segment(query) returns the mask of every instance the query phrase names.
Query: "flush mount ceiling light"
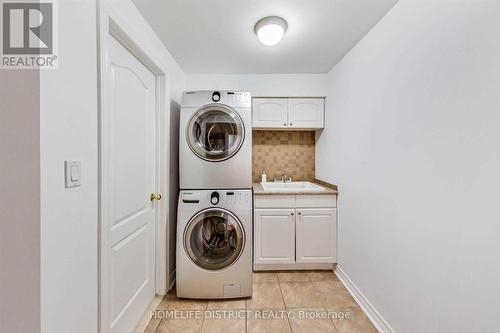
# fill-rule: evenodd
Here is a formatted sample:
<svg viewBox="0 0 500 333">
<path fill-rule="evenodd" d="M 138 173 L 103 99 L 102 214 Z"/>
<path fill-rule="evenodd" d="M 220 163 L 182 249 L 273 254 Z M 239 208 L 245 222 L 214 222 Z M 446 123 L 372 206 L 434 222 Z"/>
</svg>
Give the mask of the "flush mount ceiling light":
<svg viewBox="0 0 500 333">
<path fill-rule="evenodd" d="M 270 16 L 262 19 L 258 21 L 255 25 L 254 30 L 257 37 L 261 43 L 267 46 L 275 45 L 280 42 L 284 35 L 287 29 L 287 22 L 283 18 L 275 16 Z"/>
</svg>

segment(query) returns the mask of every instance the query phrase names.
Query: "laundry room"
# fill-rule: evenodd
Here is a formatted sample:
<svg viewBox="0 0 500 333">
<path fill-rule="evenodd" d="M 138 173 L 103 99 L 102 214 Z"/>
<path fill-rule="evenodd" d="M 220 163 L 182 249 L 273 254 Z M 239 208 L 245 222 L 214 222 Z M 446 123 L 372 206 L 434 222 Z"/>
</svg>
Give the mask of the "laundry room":
<svg viewBox="0 0 500 333">
<path fill-rule="evenodd" d="M 461 333 L 500 332 L 500 210 L 500 2 L 496 0 L 251 0 L 0 0 L 0 203 L 0 333 L 132 333 L 205 332 L 360 333 Z"/>
</svg>

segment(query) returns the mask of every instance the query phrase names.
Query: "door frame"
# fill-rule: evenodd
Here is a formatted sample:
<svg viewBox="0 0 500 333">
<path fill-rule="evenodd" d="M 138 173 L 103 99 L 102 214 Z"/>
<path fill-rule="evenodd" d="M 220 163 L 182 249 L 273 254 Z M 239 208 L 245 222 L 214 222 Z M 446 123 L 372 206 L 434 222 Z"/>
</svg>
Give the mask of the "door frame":
<svg viewBox="0 0 500 333">
<path fill-rule="evenodd" d="M 112 35 L 131 53 L 137 58 L 156 76 L 155 109 L 156 144 L 155 179 L 155 193 L 161 193 L 163 198 L 155 204 L 155 295 L 165 295 L 170 284 L 167 270 L 170 264 L 167 253 L 169 238 L 167 224 L 171 194 L 169 190 L 169 181 L 170 149 L 168 132 L 170 128 L 170 91 L 168 63 L 166 61 L 168 54 L 163 45 L 130 0 L 99 0 L 97 8 L 98 14 L 97 26 L 98 54 L 99 63 L 98 70 L 99 102 L 98 130 L 99 134 L 98 173 L 99 177 L 98 198 L 99 213 L 98 242 L 98 260 L 99 264 L 98 277 L 98 304 L 99 332 L 106 333 L 110 324 L 109 311 L 109 302 L 108 269 L 109 263 L 107 246 L 102 246 L 107 239 L 106 220 L 107 213 L 106 200 L 102 178 L 102 173 L 106 166 L 103 157 L 107 152 L 103 146 L 103 134 L 105 130 L 103 120 L 107 111 L 107 107 L 110 94 L 107 84 L 109 50 L 108 35 Z"/>
</svg>

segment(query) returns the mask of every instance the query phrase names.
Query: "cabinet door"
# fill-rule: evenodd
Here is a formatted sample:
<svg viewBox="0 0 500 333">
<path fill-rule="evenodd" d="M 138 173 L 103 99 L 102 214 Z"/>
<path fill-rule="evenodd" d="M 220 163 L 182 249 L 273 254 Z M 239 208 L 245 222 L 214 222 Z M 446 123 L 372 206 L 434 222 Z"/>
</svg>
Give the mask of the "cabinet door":
<svg viewBox="0 0 500 333">
<path fill-rule="evenodd" d="M 255 209 L 254 220 L 254 259 L 256 264 L 276 264 L 291 263 L 295 262 L 295 210 L 291 209 Z"/>
<path fill-rule="evenodd" d="M 334 263 L 338 260 L 336 256 L 337 238 L 336 209 L 297 209 L 296 230 L 296 263 Z"/>
<path fill-rule="evenodd" d="M 288 101 L 288 127 L 293 128 L 318 128 L 316 129 L 324 128 L 324 98 L 290 98 Z"/>
<path fill-rule="evenodd" d="M 252 115 L 252 123 L 254 128 L 287 128 L 287 114 L 288 102 L 287 98 L 253 98 Z"/>
</svg>

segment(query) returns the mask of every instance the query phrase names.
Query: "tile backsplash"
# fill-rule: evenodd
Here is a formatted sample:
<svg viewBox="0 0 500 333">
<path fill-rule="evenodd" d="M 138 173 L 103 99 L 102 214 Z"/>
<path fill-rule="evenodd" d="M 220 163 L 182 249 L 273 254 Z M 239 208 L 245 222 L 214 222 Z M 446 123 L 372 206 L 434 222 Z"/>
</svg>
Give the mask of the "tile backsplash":
<svg viewBox="0 0 500 333">
<path fill-rule="evenodd" d="M 305 180 L 312 181 L 315 177 L 315 131 L 253 131 L 253 157 L 252 165 L 253 169 L 252 176 L 254 182 L 260 182 L 260 176 L 263 168 L 267 175 L 268 181 L 272 181 L 274 177 L 280 177 L 285 173 L 294 180 Z"/>
</svg>

